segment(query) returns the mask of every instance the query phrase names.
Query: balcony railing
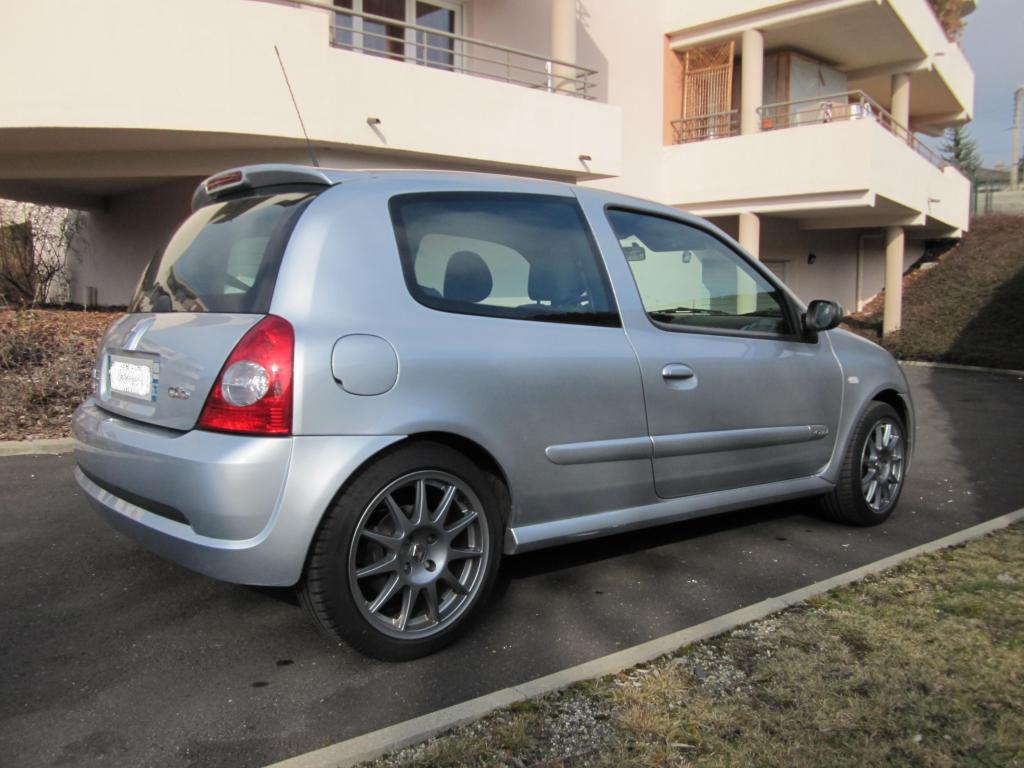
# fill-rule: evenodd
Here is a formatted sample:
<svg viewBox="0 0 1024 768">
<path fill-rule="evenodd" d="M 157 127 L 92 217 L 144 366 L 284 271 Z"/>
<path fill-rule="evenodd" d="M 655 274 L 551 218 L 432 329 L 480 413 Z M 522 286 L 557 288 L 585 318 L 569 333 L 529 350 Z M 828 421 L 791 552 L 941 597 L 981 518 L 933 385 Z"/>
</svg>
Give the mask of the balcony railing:
<svg viewBox="0 0 1024 768">
<path fill-rule="evenodd" d="M 501 81 L 540 90 L 593 100 L 597 71 L 568 62 L 414 23 L 334 6 L 321 0 L 292 0 L 297 4 L 332 12 L 331 44 L 335 47 L 404 62 Z"/>
<path fill-rule="evenodd" d="M 853 120 L 873 120 L 907 144 L 940 169 L 947 165 L 943 158 L 904 126 L 897 122 L 891 114 L 863 91 L 857 90 L 798 100 L 763 105 L 757 109 L 762 130 L 775 130 L 804 125 Z"/>
<path fill-rule="evenodd" d="M 680 119 L 671 122 L 674 134 L 675 143 L 679 144 L 737 135 L 739 128 L 739 116 L 738 109 L 699 116 Z"/>
</svg>

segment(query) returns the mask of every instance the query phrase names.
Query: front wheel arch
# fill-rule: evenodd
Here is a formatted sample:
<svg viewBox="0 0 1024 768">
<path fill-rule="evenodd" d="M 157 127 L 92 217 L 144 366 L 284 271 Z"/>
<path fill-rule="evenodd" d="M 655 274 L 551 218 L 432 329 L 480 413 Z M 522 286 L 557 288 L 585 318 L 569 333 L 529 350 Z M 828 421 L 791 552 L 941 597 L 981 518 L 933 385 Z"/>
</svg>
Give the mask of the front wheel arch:
<svg viewBox="0 0 1024 768">
<path fill-rule="evenodd" d="M 897 409 L 883 399 L 871 399 L 859 414 L 846 438 L 842 452 L 838 457 L 838 470 L 835 487 L 828 493 L 818 498 L 820 511 L 824 516 L 837 522 L 860 526 L 876 525 L 885 521 L 895 509 L 905 484 L 906 473 L 909 463 L 905 460 L 909 453 L 908 425 Z M 898 429 L 895 434 L 906 447 L 902 449 L 899 458 L 899 482 L 894 488 L 894 498 L 884 510 L 872 509 L 862 496 L 860 485 L 862 481 L 866 449 L 865 441 L 880 421 L 887 421 Z M 889 460 L 883 460 L 882 468 L 890 465 Z"/>
</svg>

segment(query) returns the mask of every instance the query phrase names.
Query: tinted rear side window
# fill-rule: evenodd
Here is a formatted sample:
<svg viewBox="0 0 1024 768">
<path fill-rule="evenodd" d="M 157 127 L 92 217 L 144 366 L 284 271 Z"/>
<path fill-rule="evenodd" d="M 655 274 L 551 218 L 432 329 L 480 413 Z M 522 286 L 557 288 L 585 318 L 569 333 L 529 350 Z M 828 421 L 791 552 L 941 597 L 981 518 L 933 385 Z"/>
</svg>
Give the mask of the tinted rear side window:
<svg viewBox="0 0 1024 768">
<path fill-rule="evenodd" d="M 416 300 L 432 308 L 450 312 L 527 320 L 618 326 L 620 322 L 605 273 L 582 213 L 574 199 L 554 196 L 496 193 L 421 193 L 395 196 L 390 205 L 407 286 Z"/>
<path fill-rule="evenodd" d="M 206 206 L 193 213 L 179 228 L 163 252 L 153 259 L 144 275 L 131 308 L 131 312 L 195 312 L 264 314 L 268 312 L 283 252 L 298 217 L 315 195 L 306 191 L 244 197 Z"/>
</svg>

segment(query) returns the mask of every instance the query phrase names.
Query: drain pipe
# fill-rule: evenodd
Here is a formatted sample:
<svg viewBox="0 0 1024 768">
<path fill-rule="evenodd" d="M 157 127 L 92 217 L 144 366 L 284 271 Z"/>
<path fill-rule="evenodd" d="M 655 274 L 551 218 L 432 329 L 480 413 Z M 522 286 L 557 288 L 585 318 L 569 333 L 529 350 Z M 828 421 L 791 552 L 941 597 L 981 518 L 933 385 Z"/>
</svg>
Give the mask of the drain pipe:
<svg viewBox="0 0 1024 768">
<path fill-rule="evenodd" d="M 883 234 L 879 232 L 861 232 L 858 236 L 856 264 L 855 295 L 855 311 L 859 312 L 862 308 L 863 298 L 863 272 L 865 241 L 870 238 L 881 239 Z"/>
</svg>

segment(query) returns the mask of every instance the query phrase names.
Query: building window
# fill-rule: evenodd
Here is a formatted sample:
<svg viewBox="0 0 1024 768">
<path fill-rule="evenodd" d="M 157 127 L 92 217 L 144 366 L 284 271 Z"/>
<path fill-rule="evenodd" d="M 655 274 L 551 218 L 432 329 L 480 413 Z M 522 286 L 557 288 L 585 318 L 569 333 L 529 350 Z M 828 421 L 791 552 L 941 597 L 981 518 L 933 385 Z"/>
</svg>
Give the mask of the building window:
<svg viewBox="0 0 1024 768">
<path fill-rule="evenodd" d="M 339 10 L 335 14 L 333 41 L 335 46 L 398 60 L 412 61 L 427 66 L 451 70 L 455 68 L 455 57 L 458 52 L 458 42 L 442 33 L 457 34 L 461 32 L 462 13 L 460 4 L 451 2 L 411 0 L 334 0 L 334 6 Z M 358 14 L 367 14 L 393 20 L 395 23 L 365 18 Z M 406 25 L 414 25 L 438 31 L 430 32 L 410 28 Z"/>
</svg>

